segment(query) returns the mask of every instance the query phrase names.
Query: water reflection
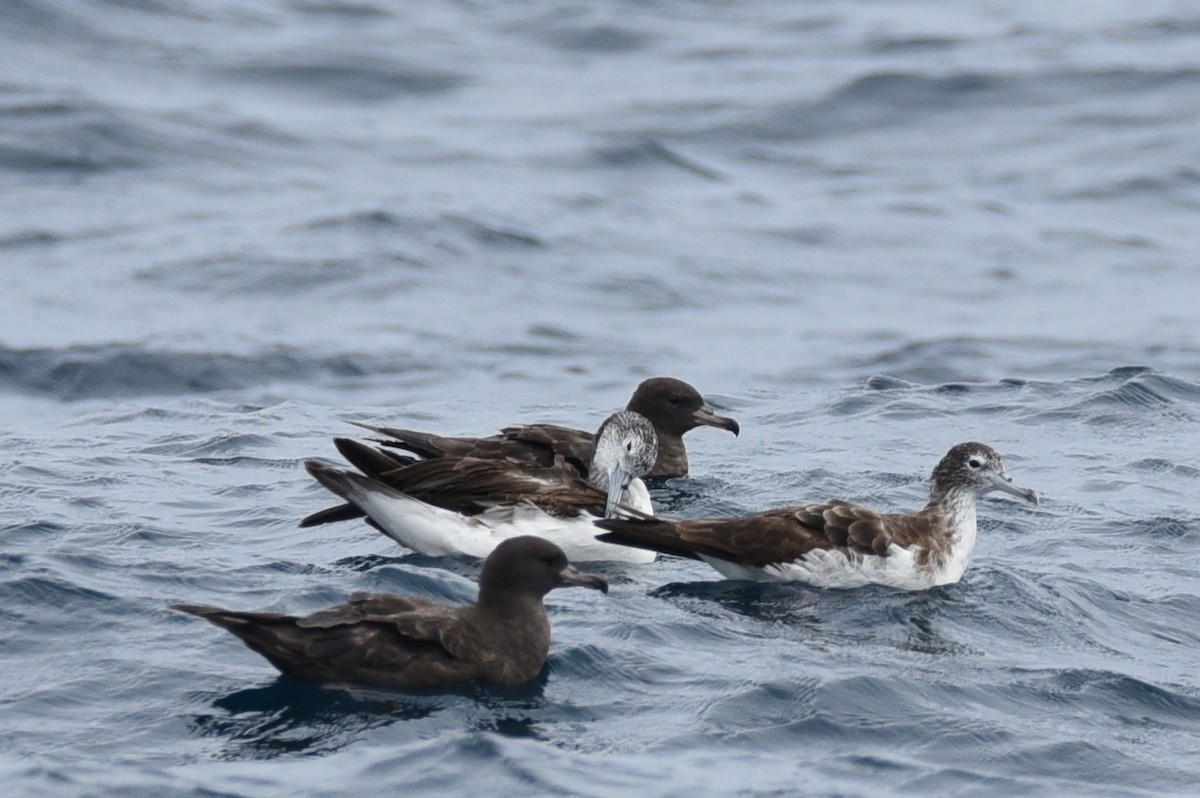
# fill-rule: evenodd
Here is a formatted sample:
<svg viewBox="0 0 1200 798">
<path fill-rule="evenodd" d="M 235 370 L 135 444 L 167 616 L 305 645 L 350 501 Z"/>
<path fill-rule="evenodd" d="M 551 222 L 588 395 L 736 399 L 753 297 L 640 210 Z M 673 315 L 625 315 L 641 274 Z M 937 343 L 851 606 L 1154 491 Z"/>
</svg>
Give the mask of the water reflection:
<svg viewBox="0 0 1200 798">
<path fill-rule="evenodd" d="M 814 599 L 819 592 L 798 583 L 778 583 L 727 580 L 669 583 L 649 592 L 650 597 L 665 599 L 696 614 L 718 618 L 722 613 L 713 607 L 757 620 L 815 627 L 823 623 L 820 615 L 814 612 Z"/>
<path fill-rule="evenodd" d="M 975 651 L 971 646 L 955 641 L 944 630 L 939 618 L 947 608 L 959 602 L 957 586 L 944 586 L 908 596 L 902 604 L 897 605 L 893 615 L 906 624 L 908 634 L 901 646 L 905 650 L 939 656 L 961 656 Z"/>
<path fill-rule="evenodd" d="M 328 686 L 279 677 L 269 685 L 239 690 L 210 699 L 213 711 L 193 716 L 190 726 L 197 735 L 225 740 L 223 757 L 265 759 L 288 755 L 324 755 L 340 750 L 363 736 L 368 731 L 401 722 L 425 719 L 444 711 L 457 709 L 474 716 L 466 726 L 514 737 L 540 737 L 541 732 L 531 716 L 544 706 L 544 689 L 550 672 L 547 666 L 534 681 L 513 687 L 471 684 L 442 689 L 389 690 L 346 686 Z"/>
<path fill-rule="evenodd" d="M 746 512 L 745 508 L 718 498 L 730 494 L 729 484 L 715 478 L 686 476 L 682 477 L 655 477 L 645 479 L 657 514 L 672 517 L 690 518 L 731 516 Z"/>
<path fill-rule="evenodd" d="M 271 758 L 283 755 L 319 755 L 337 751 L 358 738 L 363 732 L 400 721 L 424 718 L 442 708 L 437 700 L 380 693 L 361 693 L 350 689 L 329 687 L 279 677 L 268 686 L 244 689 L 211 700 L 213 712 L 195 715 L 190 726 L 199 735 L 225 739 L 224 754 L 230 758 Z"/>
<path fill-rule="evenodd" d="M 757 621 L 802 629 L 809 639 L 860 645 L 869 641 L 910 651 L 939 656 L 959 656 L 973 652 L 973 648 L 950 637 L 941 620 L 944 613 L 961 602 L 961 587 L 946 586 L 916 593 L 908 593 L 880 586 L 870 586 L 849 590 L 821 590 L 796 583 L 763 583 L 747 581 L 724 580 L 687 583 L 669 583 L 649 592 L 650 597 L 666 600 L 695 615 L 719 619 L 730 613 Z"/>
</svg>

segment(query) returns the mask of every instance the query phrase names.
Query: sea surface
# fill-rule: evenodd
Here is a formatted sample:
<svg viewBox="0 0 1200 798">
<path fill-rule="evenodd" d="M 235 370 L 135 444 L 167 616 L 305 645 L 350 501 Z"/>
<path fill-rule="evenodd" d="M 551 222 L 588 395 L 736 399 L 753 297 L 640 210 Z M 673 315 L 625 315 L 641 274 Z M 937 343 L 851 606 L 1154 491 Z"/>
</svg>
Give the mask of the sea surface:
<svg viewBox="0 0 1200 798">
<path fill-rule="evenodd" d="M 6 796 L 207 796 L 478 795 L 1195 796 L 1200 770 L 1200 10 L 1188 2 L 691 1 L 3 0 L 0 14 L 0 792 Z M 726 582 L 704 564 L 668 558 L 650 566 L 599 565 L 613 590 L 551 593 L 554 644 L 542 677 L 525 687 L 406 692 L 323 688 L 286 680 L 226 632 L 165 608 L 175 600 L 306 613 L 365 589 L 471 601 L 478 563 L 413 555 L 357 521 L 302 531 L 296 521 L 330 501 L 298 462 L 337 456 L 330 442 L 356 419 L 472 435 L 539 419 L 592 428 L 653 374 L 683 377 L 743 426 L 740 438 L 707 428 L 688 435 L 693 473 L 654 487 L 660 513 L 719 517 L 839 496 L 895 512 L 923 505 L 930 468 L 953 443 L 979 439 L 1001 450 L 1016 481 L 1042 492 L 1040 508 L 985 498 L 974 559 L 961 583 L 920 593 Z"/>
</svg>

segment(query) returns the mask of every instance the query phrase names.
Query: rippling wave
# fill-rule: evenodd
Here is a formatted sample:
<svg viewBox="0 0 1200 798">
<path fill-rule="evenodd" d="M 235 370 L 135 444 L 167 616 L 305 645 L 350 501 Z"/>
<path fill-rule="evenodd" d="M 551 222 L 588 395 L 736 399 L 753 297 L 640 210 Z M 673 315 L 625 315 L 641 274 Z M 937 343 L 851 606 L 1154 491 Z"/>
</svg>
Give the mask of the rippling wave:
<svg viewBox="0 0 1200 798">
<path fill-rule="evenodd" d="M 6 658 L 0 776 L 6 795 L 431 794 L 1193 795 L 1197 783 L 1200 507 L 1200 330 L 1196 322 L 1200 23 L 1185 9 L 1015 2 L 999 9 L 917 3 L 400 4 L 349 0 L 9 0 L 0 9 L 0 432 L 0 645 Z M 298 465 L 364 420 L 478 435 L 534 419 L 592 428 L 654 374 L 684 377 L 743 426 L 738 439 L 701 429 L 688 435 L 692 474 L 652 485 L 659 513 L 682 517 L 725 516 L 837 496 L 900 512 L 925 503 L 929 470 L 951 444 L 974 438 L 998 447 L 1016 479 L 1043 494 L 1037 509 L 990 497 L 979 505 L 979 543 L 963 581 L 917 594 L 723 582 L 704 564 L 667 558 L 649 567 L 602 564 L 610 595 L 551 594 L 553 649 L 541 677 L 522 687 L 394 692 L 291 683 L 230 636 L 165 608 L 177 600 L 306 613 L 365 589 L 469 601 L 478 562 L 414 555 L 358 521 L 300 530 L 296 521 L 328 501 Z"/>
</svg>

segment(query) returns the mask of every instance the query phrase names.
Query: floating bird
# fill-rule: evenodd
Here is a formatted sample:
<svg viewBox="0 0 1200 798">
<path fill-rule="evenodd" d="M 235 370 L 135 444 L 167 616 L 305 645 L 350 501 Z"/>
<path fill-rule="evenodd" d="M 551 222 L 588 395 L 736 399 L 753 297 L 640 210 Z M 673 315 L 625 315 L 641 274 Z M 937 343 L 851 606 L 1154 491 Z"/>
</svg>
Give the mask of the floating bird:
<svg viewBox="0 0 1200 798">
<path fill-rule="evenodd" d="M 421 460 L 445 456 L 512 459 L 549 468 L 565 464 L 576 469 L 580 477 L 586 478 L 595 437 L 591 432 L 548 424 L 537 424 L 507 427 L 500 434 L 482 438 L 446 437 L 410 430 L 359 424 L 364 428 L 388 438 L 379 442 L 386 446 L 407 450 Z M 670 377 L 656 377 L 645 380 L 637 388 L 625 409 L 643 415 L 652 425 L 659 441 L 656 462 L 646 476 L 651 477 L 687 475 L 689 469 L 688 457 L 682 438 L 685 433 L 700 426 L 711 426 L 739 434 L 741 428 L 734 419 L 716 415 L 698 391 L 686 382 Z"/>
<path fill-rule="evenodd" d="M 648 490 L 640 478 L 656 461 L 655 431 L 644 417 L 630 411 L 619 411 L 600 425 L 590 458 L 587 483 L 558 469 L 537 467 L 512 460 L 445 456 L 402 465 L 388 454 L 353 441 L 339 441 L 339 448 L 365 475 L 339 469 L 308 459 L 304 467 L 324 486 L 369 518 L 373 525 L 405 547 L 430 556 L 459 555 L 484 558 L 505 538 L 529 534 L 545 537 L 562 546 L 572 560 L 610 560 L 645 563 L 656 559 L 652 552 L 598 542 L 591 522 L 612 514 L 620 503 L 643 515 L 654 513 Z M 345 517 L 339 507 L 304 518 L 301 527 Z"/>
<path fill-rule="evenodd" d="M 386 687 L 433 687 L 476 681 L 513 685 L 531 680 L 541 671 L 549 650 L 550 624 L 542 599 L 552 588 L 579 586 L 607 592 L 606 580 L 574 569 L 561 549 L 544 539 L 527 536 L 506 540 L 487 558 L 480 573 L 478 599 L 473 605 L 452 606 L 420 598 L 361 593 L 352 595 L 348 602 L 302 617 L 270 613 L 238 612 L 203 605 L 177 604 L 171 608 L 203 618 L 230 631 L 287 676 L 308 681 L 363 684 Z"/>
<path fill-rule="evenodd" d="M 368 475 L 390 484 L 384 475 L 399 466 L 411 465 L 420 460 L 451 458 L 501 459 L 524 464 L 541 478 L 553 478 L 553 471 L 560 471 L 563 479 L 578 478 L 588 481 L 596 435 L 585 431 L 548 424 L 537 424 L 507 427 L 498 435 L 481 438 L 445 437 L 417 431 L 355 423 L 359 426 L 386 437 L 376 441 L 386 447 L 375 452 L 359 443 L 343 438 L 334 439 L 336 447 L 354 465 Z M 695 388 L 679 379 L 658 377 L 642 381 L 625 408 L 646 418 L 654 428 L 658 447 L 655 462 L 645 477 L 687 475 L 689 466 L 682 435 L 701 425 L 718 427 L 739 434 L 741 428 L 734 419 L 715 415 Z M 363 517 L 362 509 L 350 503 L 316 512 L 301 520 L 303 527 Z"/>
<path fill-rule="evenodd" d="M 597 539 L 703 560 L 728 579 L 799 581 L 818 587 L 849 588 L 874 583 L 912 591 L 956 582 L 961 578 L 976 540 L 976 502 L 979 497 L 997 489 L 1038 505 L 1037 493 L 1014 484 L 997 452 L 985 444 L 970 442 L 953 446 L 933 470 L 929 503 L 913 514 L 883 514 L 843 501 L 782 508 L 740 518 L 676 521 L 646 517 L 607 519 L 595 523 L 608 531 Z"/>
</svg>

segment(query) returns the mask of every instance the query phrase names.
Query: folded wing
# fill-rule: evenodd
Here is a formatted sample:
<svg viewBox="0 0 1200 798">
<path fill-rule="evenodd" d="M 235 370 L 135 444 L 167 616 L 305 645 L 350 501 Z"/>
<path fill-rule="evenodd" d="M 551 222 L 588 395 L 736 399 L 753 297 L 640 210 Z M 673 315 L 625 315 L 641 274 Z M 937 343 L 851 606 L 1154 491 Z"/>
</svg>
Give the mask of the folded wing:
<svg viewBox="0 0 1200 798">
<path fill-rule="evenodd" d="M 894 516 L 885 515 L 845 502 L 829 502 L 774 510 L 740 518 L 672 521 L 653 518 L 628 518 L 597 521 L 595 525 L 609 531 L 598 538 L 602 541 L 646 548 L 663 553 L 695 558 L 711 557 L 750 567 L 763 567 L 775 564 L 793 562 L 816 549 L 886 556 L 892 543 L 907 545 L 912 532 Z"/>
</svg>

